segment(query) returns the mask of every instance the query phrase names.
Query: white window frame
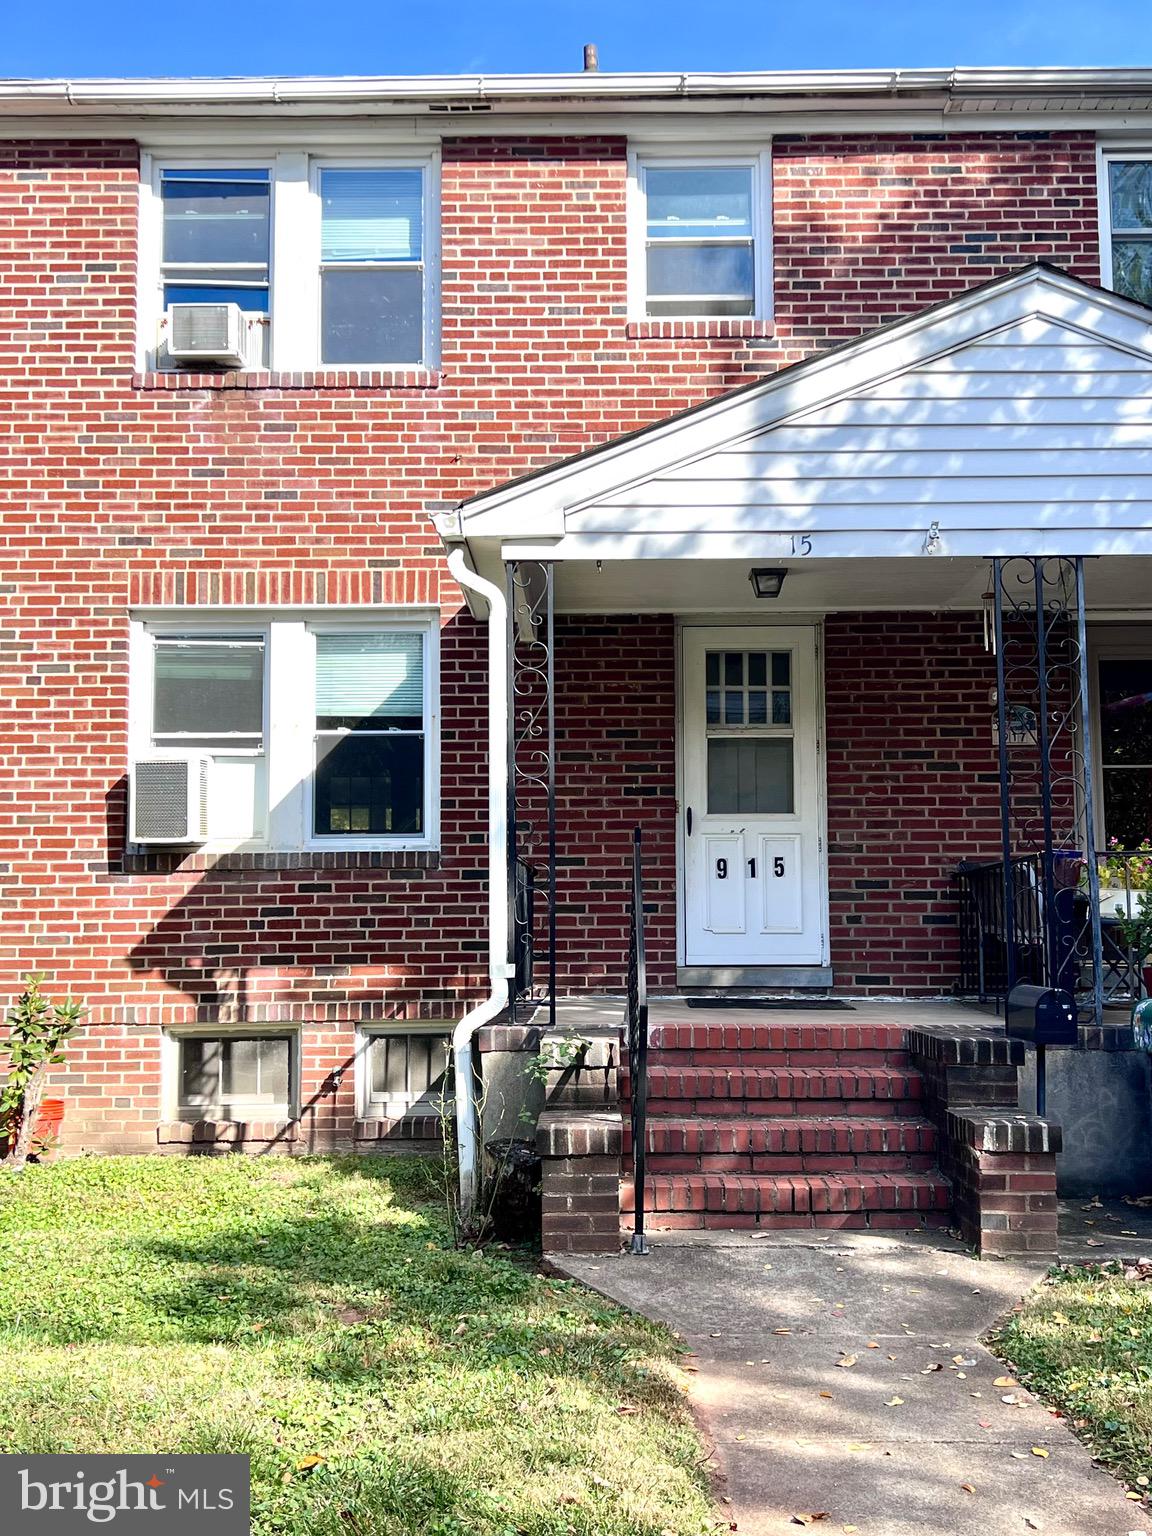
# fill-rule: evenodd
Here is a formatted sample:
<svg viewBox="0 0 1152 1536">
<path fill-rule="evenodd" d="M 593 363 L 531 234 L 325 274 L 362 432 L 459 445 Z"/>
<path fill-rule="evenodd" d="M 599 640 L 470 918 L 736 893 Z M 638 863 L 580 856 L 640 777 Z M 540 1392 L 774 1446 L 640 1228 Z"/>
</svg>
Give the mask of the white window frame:
<svg viewBox="0 0 1152 1536">
<path fill-rule="evenodd" d="M 1145 626 L 1117 625 L 1097 627 L 1090 631 L 1088 639 L 1089 701 L 1090 718 L 1096 738 L 1092 792 L 1097 850 L 1104 851 L 1112 834 L 1106 824 L 1104 786 L 1105 772 L 1100 744 L 1103 732 L 1102 709 L 1099 669 L 1101 661 L 1131 661 L 1152 663 L 1152 637 Z"/>
<path fill-rule="evenodd" d="M 301 1032 L 298 1027 L 254 1024 L 211 1024 L 166 1029 L 161 1035 L 161 1097 L 165 1119 L 174 1122 L 195 1123 L 187 1111 L 204 1110 L 196 1118 L 223 1123 L 242 1123 L 246 1121 L 294 1120 L 299 1118 L 301 1101 Z M 241 1104 L 234 1106 L 184 1106 L 181 1096 L 183 1042 L 190 1039 L 224 1040 L 228 1038 L 275 1038 L 289 1040 L 289 1100 L 287 1104 Z"/>
<path fill-rule="evenodd" d="M 1112 162 L 1152 162 L 1152 146 L 1145 140 L 1138 144 L 1102 143 L 1097 145 L 1097 176 L 1101 287 L 1114 291 L 1113 253 L 1112 246 L 1114 235 L 1112 217 L 1109 167 Z"/>
<path fill-rule="evenodd" d="M 240 756 L 264 759 L 263 787 L 264 823 L 249 840 L 211 838 L 199 848 L 203 853 L 266 852 L 435 851 L 440 843 L 440 610 L 380 607 L 371 609 L 250 612 L 239 608 L 203 610 L 183 614 L 170 609 L 137 612 L 131 617 L 129 648 L 129 760 L 157 756 L 178 758 Z M 316 836 L 313 831 L 316 634 L 369 632 L 414 630 L 424 635 L 424 832 L 419 836 L 347 834 Z M 152 744 L 155 637 L 176 634 L 209 637 L 223 633 L 262 634 L 265 642 L 265 712 L 263 748 L 157 749 Z"/>
<path fill-rule="evenodd" d="M 629 147 L 627 204 L 628 220 L 628 320 L 651 323 L 726 322 L 768 321 L 773 311 L 772 270 L 772 171 L 770 146 L 750 152 L 746 149 L 727 154 L 689 155 L 663 148 L 648 150 L 638 145 Z M 647 205 L 644 175 L 649 166 L 660 169 L 746 167 L 752 170 L 752 204 L 754 303 L 752 314 L 743 316 L 655 315 L 647 314 Z"/>
<path fill-rule="evenodd" d="M 370 1057 L 373 1040 L 387 1036 L 445 1035 L 451 1040 L 455 1025 L 450 1021 L 397 1020 L 358 1025 L 354 1064 L 357 1117 L 362 1120 L 400 1118 L 411 1112 L 411 1104 L 402 1105 L 397 1101 L 372 1101 Z M 449 1049 L 449 1067 L 451 1067 L 451 1043 Z"/>
<path fill-rule="evenodd" d="M 163 243 L 162 172 L 173 169 L 268 169 L 270 177 L 269 293 L 267 362 L 254 367 L 278 372 L 299 371 L 387 372 L 436 369 L 439 357 L 440 317 L 440 151 L 422 146 L 407 152 L 325 155 L 287 148 L 262 154 L 162 154 L 145 151 L 141 153 L 137 287 L 137 370 L 156 368 L 164 309 L 161 263 Z M 322 168 L 358 169 L 391 168 L 418 169 L 423 173 L 424 209 L 423 252 L 424 281 L 423 356 L 417 363 L 322 364 L 320 360 L 320 285 L 321 209 L 318 172 Z"/>
</svg>

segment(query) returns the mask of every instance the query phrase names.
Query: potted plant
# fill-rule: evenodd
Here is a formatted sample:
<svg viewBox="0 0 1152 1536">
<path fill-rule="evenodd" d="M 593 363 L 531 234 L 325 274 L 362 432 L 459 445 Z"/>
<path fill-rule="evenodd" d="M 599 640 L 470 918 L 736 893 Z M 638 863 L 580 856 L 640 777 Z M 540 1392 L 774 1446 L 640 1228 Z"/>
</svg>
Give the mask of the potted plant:
<svg viewBox="0 0 1152 1536">
<path fill-rule="evenodd" d="M 8 1057 L 8 1077 L 0 1093 L 0 1128 L 6 1139 L 4 1164 L 22 1170 L 28 1159 L 54 1142 L 63 1113 L 63 1100 L 44 1100 L 49 1069 L 64 1060 L 63 1045 L 79 1027 L 84 1010 L 80 1003 L 70 999 L 58 1004 L 50 1003 L 41 992 L 42 975 L 32 974 L 25 977 L 25 989 L 8 1013 L 9 1036 L 0 1046 Z"/>
<path fill-rule="evenodd" d="M 1110 838 L 1106 853 L 1097 863 L 1100 892 L 1100 906 L 1102 914 L 1110 917 L 1133 918 L 1141 904 L 1142 895 L 1152 890 L 1152 842 L 1145 838 L 1135 850 L 1122 852 L 1117 838 Z"/>
</svg>

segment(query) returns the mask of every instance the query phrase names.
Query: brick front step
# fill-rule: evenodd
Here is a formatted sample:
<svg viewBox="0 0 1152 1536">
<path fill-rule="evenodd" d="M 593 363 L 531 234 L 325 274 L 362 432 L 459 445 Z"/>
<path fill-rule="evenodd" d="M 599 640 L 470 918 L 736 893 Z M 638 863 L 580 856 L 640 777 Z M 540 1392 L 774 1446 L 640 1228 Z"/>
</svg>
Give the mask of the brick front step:
<svg viewBox="0 0 1152 1536">
<path fill-rule="evenodd" d="M 847 1106 L 853 1102 L 880 1101 L 888 1103 L 913 1102 L 922 1096 L 922 1079 L 918 1072 L 887 1067 L 728 1067 L 696 1066 L 674 1067 L 655 1065 L 648 1070 L 648 1102 L 651 1113 L 688 1114 L 697 1101 L 725 1100 L 730 1108 L 724 1112 L 745 1113 L 744 1102 L 765 1100 L 812 1101 Z M 622 1085 L 625 1096 L 630 1089 L 626 1073 Z"/>
<path fill-rule="evenodd" d="M 925 1171 L 935 1164 L 936 1132 L 932 1123 L 922 1120 L 855 1118 L 830 1122 L 808 1118 L 784 1118 L 759 1122 L 721 1118 L 682 1119 L 657 1117 L 648 1122 L 649 1169 L 650 1173 L 692 1171 L 750 1173 L 837 1172 L 854 1170 L 897 1171 L 903 1168 Z M 625 1152 L 631 1154 L 630 1134 L 625 1130 Z"/>
<path fill-rule="evenodd" d="M 655 1174 L 647 1180 L 646 1210 L 652 1215 L 652 1228 L 660 1228 L 662 1216 L 706 1218 L 696 1224 L 719 1227 L 755 1224 L 772 1225 L 772 1218 L 860 1217 L 859 1225 L 883 1225 L 876 1217 L 899 1214 L 915 1217 L 947 1214 L 951 1199 L 950 1186 L 939 1172 L 900 1172 L 886 1174 L 857 1172 L 835 1174 L 733 1175 L 701 1173 Z M 626 1217 L 634 1211 L 634 1186 L 629 1178 L 621 1183 L 621 1212 Z"/>
<path fill-rule="evenodd" d="M 650 1055 L 657 1050 L 698 1053 L 719 1050 L 732 1052 L 755 1051 L 786 1052 L 819 1050 L 839 1053 L 862 1051 L 900 1051 L 905 1048 L 907 1031 L 903 1026 L 876 1024 L 767 1022 L 666 1024 L 653 1021 L 649 1030 Z"/>
</svg>

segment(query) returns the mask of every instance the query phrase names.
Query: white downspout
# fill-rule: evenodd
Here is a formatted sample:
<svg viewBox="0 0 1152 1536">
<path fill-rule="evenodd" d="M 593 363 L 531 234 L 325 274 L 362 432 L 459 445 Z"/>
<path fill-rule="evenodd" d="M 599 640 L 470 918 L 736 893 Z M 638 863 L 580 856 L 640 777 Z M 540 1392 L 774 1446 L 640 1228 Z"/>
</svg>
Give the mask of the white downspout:
<svg viewBox="0 0 1152 1536">
<path fill-rule="evenodd" d="M 502 588 L 475 573 L 468 565 L 464 549 L 458 547 L 448 551 L 447 566 L 460 585 L 476 593 L 488 603 L 488 658 L 489 874 L 489 996 L 467 1012 L 454 1029 L 453 1041 L 461 1212 L 470 1210 L 476 1197 L 479 1178 L 478 1108 L 474 1096 L 472 1042 L 477 1030 L 498 1016 L 507 1006 L 510 971 L 507 880 L 507 727 L 508 693 L 506 657 L 507 639 L 507 602 Z"/>
</svg>

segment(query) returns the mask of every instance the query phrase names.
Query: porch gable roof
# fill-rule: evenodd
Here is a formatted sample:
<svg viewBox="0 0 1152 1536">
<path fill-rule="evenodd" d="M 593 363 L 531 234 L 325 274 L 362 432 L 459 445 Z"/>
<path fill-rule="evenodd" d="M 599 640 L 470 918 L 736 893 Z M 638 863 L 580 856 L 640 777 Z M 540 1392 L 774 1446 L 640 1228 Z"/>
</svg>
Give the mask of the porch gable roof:
<svg viewBox="0 0 1152 1536">
<path fill-rule="evenodd" d="M 689 410 L 470 499 L 436 520 L 445 542 L 539 559 L 760 558 L 943 555 L 1152 553 L 1152 310 L 1043 264 L 1034 264 Z"/>
</svg>

